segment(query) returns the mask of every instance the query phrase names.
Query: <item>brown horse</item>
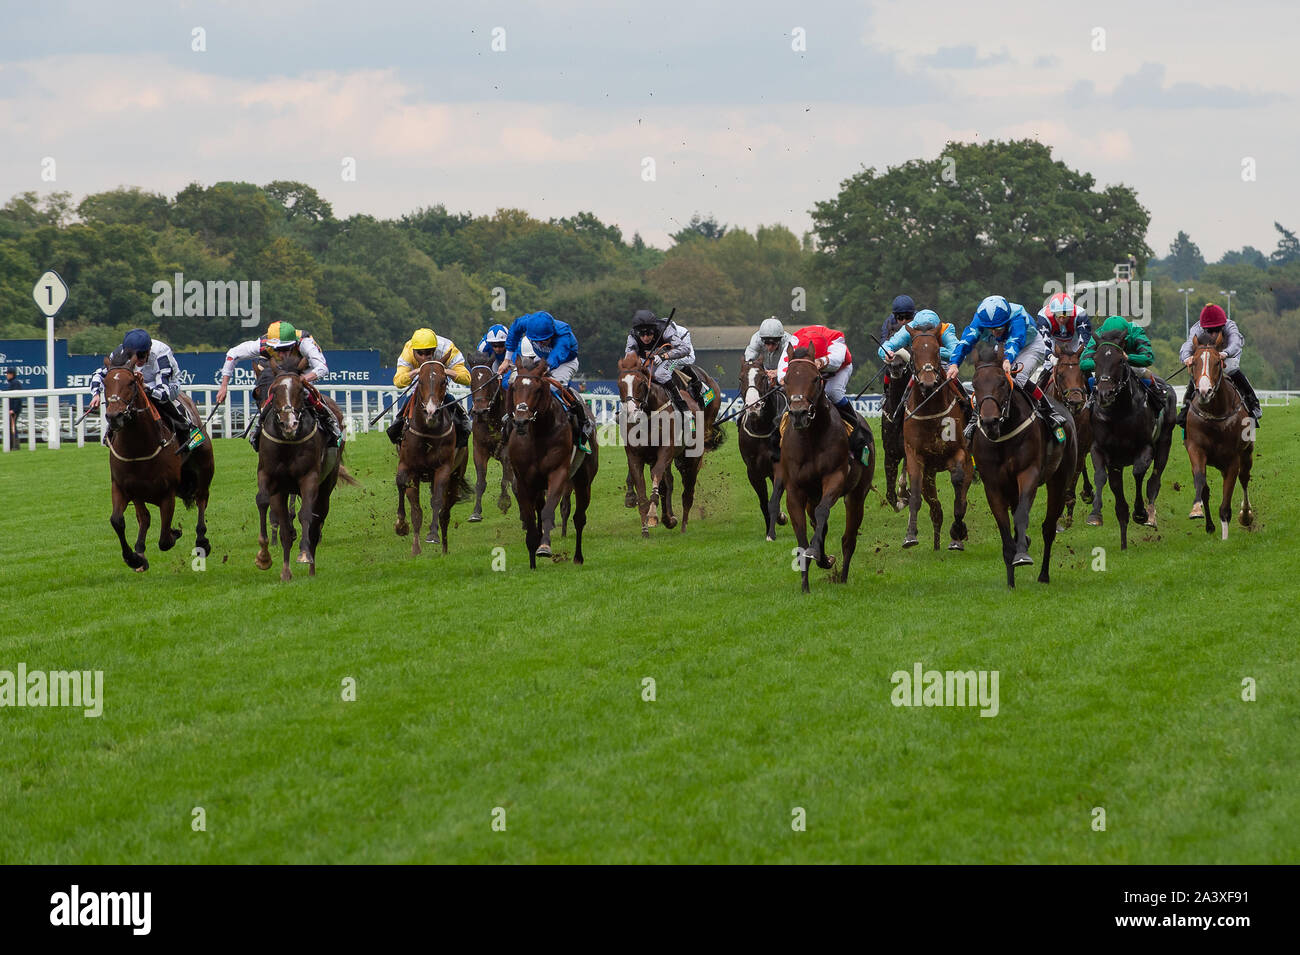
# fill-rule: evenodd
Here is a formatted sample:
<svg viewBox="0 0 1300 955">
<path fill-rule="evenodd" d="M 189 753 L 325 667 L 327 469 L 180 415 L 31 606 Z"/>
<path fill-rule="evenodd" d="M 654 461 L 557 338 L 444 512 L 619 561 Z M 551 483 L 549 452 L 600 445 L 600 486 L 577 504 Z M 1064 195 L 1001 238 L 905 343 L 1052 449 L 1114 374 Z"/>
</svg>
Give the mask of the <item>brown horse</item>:
<svg viewBox="0 0 1300 955">
<path fill-rule="evenodd" d="M 474 462 L 476 473 L 474 509 L 467 521 L 473 523 L 482 521 L 482 501 L 486 487 L 489 458 L 498 460 L 502 468 L 500 491 L 496 506 L 504 514 L 508 512 L 510 505 L 508 490 L 510 482 L 509 463 L 505 452 L 506 444 L 503 418 L 505 414 L 505 392 L 501 385 L 499 374 L 493 370 L 490 355 L 480 352 L 470 356 L 472 429 Z"/>
<path fill-rule="evenodd" d="M 884 382 L 881 423 L 883 457 L 886 485 L 882 506 L 886 504 L 899 512 L 906 506 L 901 499 L 910 494 L 906 469 L 899 470 L 906 457 L 901 420 L 902 409 L 911 380 L 910 366 L 906 358 L 895 353 L 895 359 L 889 363 Z"/>
<path fill-rule="evenodd" d="M 659 525 L 658 508 L 662 499 L 664 510 L 664 526 L 671 529 L 678 523 L 672 512 L 673 481 L 670 466 L 675 465 L 683 481 L 681 530 L 685 533 L 704 452 L 716 448 L 722 433 L 714 426 L 719 406 L 717 383 L 710 376 L 700 372 L 715 396 L 702 410 L 692 401 L 688 403 L 693 419 L 684 418 L 675 408 L 666 386 L 653 380 L 648 358 L 644 360 L 634 354 L 627 354 L 619 362 L 618 376 L 623 417 L 621 425 L 625 450 L 642 522 L 642 537 L 649 537 L 649 529 Z M 644 471 L 647 466 L 650 470 L 649 495 Z"/>
<path fill-rule="evenodd" d="M 786 525 L 787 517 L 780 506 L 784 491 L 780 476 L 774 466 L 779 450 L 779 423 L 786 406 L 784 393 L 769 378 L 761 360 L 742 361 L 740 373 L 740 392 L 744 410 L 737 419 L 739 450 L 747 472 L 747 477 L 758 499 L 768 542 L 775 541 L 776 525 Z M 769 493 L 768 481 L 772 481 Z"/>
<path fill-rule="evenodd" d="M 517 364 L 508 389 L 507 405 L 511 410 L 512 429 L 507 442 L 507 452 L 515 497 L 519 507 L 529 555 L 530 569 L 535 569 L 537 557 L 552 557 L 550 536 L 554 526 L 555 511 L 562 498 L 572 491 L 576 501 L 573 513 L 576 536 L 574 564 L 583 564 L 582 536 L 591 495 L 591 487 L 598 469 L 598 448 L 594 441 L 588 454 L 576 446 L 567 410 L 552 393 L 553 380 L 546 376 L 547 366 L 544 360 L 524 358 Z M 590 417 L 590 410 L 583 403 L 581 413 Z"/>
<path fill-rule="evenodd" d="M 1091 503 L 1094 498 L 1094 490 L 1087 471 L 1088 456 L 1092 446 L 1092 411 L 1088 399 L 1087 376 L 1080 368 L 1081 351 L 1071 351 L 1056 343 L 1054 347 L 1055 364 L 1044 390 L 1069 411 L 1074 420 L 1078 445 L 1076 469 L 1067 489 L 1066 508 L 1062 529 L 1072 526 L 1078 479 L 1082 476 L 1084 486 L 1082 496 L 1083 503 Z M 1099 483 L 1095 493 L 1100 494 L 1105 482 L 1105 475 L 1099 473 Z"/>
<path fill-rule="evenodd" d="M 454 419 L 446 395 L 447 387 L 446 366 L 440 361 L 431 359 L 422 363 L 417 370 L 415 387 L 407 407 L 410 417 L 399 447 L 396 480 L 398 495 L 398 509 L 395 533 L 404 537 L 409 531 L 406 516 L 406 505 L 409 501 L 414 532 L 412 539 L 412 557 L 421 554 L 419 536 L 422 523 L 422 512 L 419 502 L 419 487 L 422 480 L 430 484 L 430 520 L 426 543 L 441 544 L 443 554 L 448 552 L 448 529 L 451 511 L 468 462 L 468 447 L 458 447 Z"/>
<path fill-rule="evenodd" d="M 1235 482 L 1240 479 L 1243 497 L 1239 518 L 1242 527 L 1250 527 L 1255 519 L 1249 500 L 1248 487 L 1252 469 L 1255 438 L 1255 421 L 1224 369 L 1222 332 L 1213 334 L 1202 332 L 1194 346 L 1190 366 L 1196 391 L 1190 404 L 1184 440 L 1192 468 L 1196 502 L 1191 517 L 1204 517 L 1206 533 L 1213 533 L 1209 504 L 1208 466 L 1216 467 L 1223 476 L 1223 487 L 1219 513 L 1222 539 L 1227 541 Z"/>
<path fill-rule="evenodd" d="M 142 375 L 131 367 L 110 367 L 103 377 L 103 401 L 107 424 L 112 504 L 110 523 L 118 537 L 124 562 L 139 573 L 148 570 L 144 544 L 151 520 L 147 505 L 157 506 L 160 519 L 159 550 L 169 551 L 183 532 L 171 526 L 178 495 L 187 509 L 198 503 L 195 546 L 205 557 L 211 553 L 211 544 L 206 535 L 205 513 L 215 466 L 211 441 L 204 427 L 204 442 L 182 459 L 178 441 L 147 395 Z M 128 503 L 134 503 L 139 531 L 133 552 L 127 545 L 124 512 Z M 179 397 L 194 422 L 201 422 L 194 404 L 184 393 Z"/>
<path fill-rule="evenodd" d="M 1064 444 L 1055 440 L 1047 423 L 1037 414 L 1034 401 L 1012 382 L 1011 376 L 1003 370 L 1003 347 L 995 342 L 982 341 L 975 348 L 976 365 L 973 379 L 977 424 L 971 447 L 980 462 L 987 502 L 999 527 L 1008 587 L 1015 587 L 1014 567 L 1033 564 L 1026 532 L 1030 513 L 1038 487 L 1046 484 L 1048 495 L 1046 514 L 1042 527 L 1044 547 L 1039 582 L 1050 583 L 1050 558 L 1058 521 L 1063 510 L 1067 483 L 1074 473 L 1077 454 L 1077 442 L 1072 419 L 1066 419 Z"/>
<path fill-rule="evenodd" d="M 798 544 L 797 552 L 802 592 L 809 593 L 809 561 L 813 559 L 822 570 L 834 568 L 834 558 L 824 554 L 829 515 L 837 499 L 845 499 L 845 529 L 841 541 L 842 556 L 838 573 L 831 576 L 834 581 L 846 582 L 864 509 L 865 496 L 870 489 L 875 465 L 874 439 L 868 431 L 870 453 L 866 466 L 850 455 L 846 428 L 838 412 L 825 397 L 825 382 L 812 357 L 812 348 L 789 348 L 785 385 L 789 403 L 788 426 L 782 426 L 780 472 L 784 482 L 789 513 Z M 809 517 L 815 522 L 810 550 L 807 523 Z"/>
<path fill-rule="evenodd" d="M 315 554 L 329 509 L 332 492 L 339 478 L 354 485 L 358 484 L 342 467 L 343 447 L 332 448 L 307 402 L 322 402 L 341 424 L 342 416 L 334 402 L 303 382 L 297 370 L 302 365 L 286 363 L 278 366 L 273 360 L 275 374 L 268 389 L 269 395 L 256 424 L 261 430 L 258 458 L 258 492 L 256 498 L 260 520 L 259 549 L 255 563 L 260 570 L 271 568 L 267 531 L 268 508 L 275 510 L 283 554 L 281 581 L 291 581 L 289 554 L 295 535 L 288 508 L 289 494 L 299 495 L 298 521 L 303 535 L 297 562 L 309 564 L 309 576 L 315 575 Z"/>
<path fill-rule="evenodd" d="M 903 548 L 918 544 L 917 520 L 923 495 L 928 505 L 933 527 L 933 549 L 939 550 L 943 511 L 936 490 L 936 473 L 941 470 L 948 473 L 954 490 L 954 513 L 950 533 L 949 550 L 963 550 L 968 533 L 964 518 L 968 504 L 968 491 L 973 479 L 973 464 L 967 451 L 963 430 L 965 393 L 959 382 L 945 378 L 940 357 L 941 342 L 936 328 L 908 328 L 911 332 L 910 354 L 913 371 L 905 402 L 905 415 L 902 428 L 910 495 L 910 517 Z"/>
</svg>

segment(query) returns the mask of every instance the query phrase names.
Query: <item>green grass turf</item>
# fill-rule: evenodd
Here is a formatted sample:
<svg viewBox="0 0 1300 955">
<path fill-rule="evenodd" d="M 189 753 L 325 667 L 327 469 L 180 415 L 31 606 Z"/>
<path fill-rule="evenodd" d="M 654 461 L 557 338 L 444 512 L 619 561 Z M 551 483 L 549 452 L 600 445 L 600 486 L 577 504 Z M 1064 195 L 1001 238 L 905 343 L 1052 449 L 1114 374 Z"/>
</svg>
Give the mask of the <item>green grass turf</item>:
<svg viewBox="0 0 1300 955">
<path fill-rule="evenodd" d="M 207 571 L 192 571 L 193 512 L 182 512 L 182 548 L 160 555 L 151 535 L 147 575 L 126 569 L 109 525 L 108 460 L 104 448 L 21 451 L 0 458 L 1 669 L 103 669 L 104 714 L 93 720 L 72 709 L 0 709 L 0 863 L 467 862 L 964 862 L 1203 863 L 1300 861 L 1300 670 L 1295 649 L 1300 409 L 1269 409 L 1261 432 L 1253 487 L 1258 529 L 1233 528 L 1226 544 L 1184 517 L 1191 499 L 1187 455 L 1176 442 L 1159 504 L 1160 530 L 1137 529 L 1121 553 L 1109 494 L 1102 529 L 1077 524 L 1060 538 L 1049 587 L 1028 567 L 1009 592 L 981 485 L 972 489 L 970 548 L 955 555 L 923 546 L 902 551 L 903 522 L 872 494 L 849 584 L 834 585 L 816 571 L 811 597 L 800 597 L 789 528 L 767 544 L 732 437 L 707 463 L 689 533 L 658 529 L 643 543 L 635 514 L 622 508 L 623 451 L 605 449 L 582 568 L 562 559 L 529 572 L 515 508 L 470 526 L 467 505 L 455 509 L 450 553 L 409 557 L 409 540 L 394 536 L 393 450 L 381 433 L 350 444 L 347 462 L 365 487 L 337 491 L 313 579 L 255 570 L 254 456 L 242 441 L 218 441 Z M 982 719 L 975 708 L 894 708 L 890 675 L 919 661 L 928 668 L 1000 671 L 1000 714 Z M 1258 701 L 1241 701 L 1242 678 L 1257 680 Z M 206 809 L 207 832 L 191 831 L 193 807 Z M 341 701 L 343 678 L 356 678 L 357 701 Z M 656 679 L 657 701 L 642 701 L 642 678 Z M 792 808 L 806 809 L 807 831 L 792 831 Z M 1106 832 L 1091 829 L 1094 806 L 1107 810 Z M 1041 494 L 1030 531 L 1040 554 Z M 492 831 L 493 807 L 506 809 L 506 831 Z M 1106 548 L 1106 571 L 1091 570 L 1095 546 Z M 491 569 L 496 546 L 505 547 L 507 570 Z"/>
</svg>

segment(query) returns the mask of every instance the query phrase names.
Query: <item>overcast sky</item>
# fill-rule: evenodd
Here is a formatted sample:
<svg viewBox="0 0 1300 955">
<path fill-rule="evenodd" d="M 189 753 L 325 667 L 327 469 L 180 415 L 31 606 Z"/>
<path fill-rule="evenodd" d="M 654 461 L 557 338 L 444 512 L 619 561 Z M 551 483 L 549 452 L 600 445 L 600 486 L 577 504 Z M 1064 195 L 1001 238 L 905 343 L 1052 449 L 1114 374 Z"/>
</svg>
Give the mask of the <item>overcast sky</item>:
<svg viewBox="0 0 1300 955">
<path fill-rule="evenodd" d="M 781 221 L 799 234 L 810 227 L 810 209 L 858 169 L 939 155 L 945 141 L 1037 137 L 1070 166 L 1092 173 L 1101 184 L 1129 183 L 1152 214 L 1148 243 L 1163 255 L 1177 230 L 1186 228 L 1210 260 L 1244 244 L 1274 249 L 1273 219 L 1300 229 L 1300 70 L 1294 60 L 1300 9 L 1292 0 L 1049 3 L 979 2 L 653 2 L 369 0 L 365 2 L 42 0 L 6 6 L 0 38 L 0 202 L 19 191 L 69 190 L 76 196 L 126 184 L 172 195 L 191 181 L 300 179 L 316 187 L 343 217 L 360 211 L 388 217 L 441 201 L 454 212 L 519 207 L 543 218 L 589 210 L 660 247 L 696 211 L 744 228 Z M 342 181 L 343 157 L 356 159 L 356 181 Z M 40 178 L 44 157 L 56 160 L 56 182 Z M 644 158 L 655 160 L 655 181 L 642 180 Z M 1242 181 L 1245 158 L 1254 159 L 1256 181 Z M 494 28 L 504 30 L 505 51 L 492 51 Z M 207 51 L 192 50 L 194 29 L 202 28 Z M 791 49 L 801 29 L 807 50 Z"/>
</svg>

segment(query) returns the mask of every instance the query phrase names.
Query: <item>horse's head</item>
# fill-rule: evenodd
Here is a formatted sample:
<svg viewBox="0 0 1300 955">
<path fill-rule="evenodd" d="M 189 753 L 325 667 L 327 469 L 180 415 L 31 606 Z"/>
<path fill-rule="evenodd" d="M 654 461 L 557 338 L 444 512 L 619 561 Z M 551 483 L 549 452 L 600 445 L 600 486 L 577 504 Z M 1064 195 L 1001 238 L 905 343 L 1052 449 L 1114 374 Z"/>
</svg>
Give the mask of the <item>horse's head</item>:
<svg viewBox="0 0 1300 955">
<path fill-rule="evenodd" d="M 1108 338 L 1100 340 L 1094 353 L 1096 389 L 1098 405 L 1104 409 L 1112 407 L 1118 398 L 1129 386 L 1131 372 L 1124 347 L 1116 341 Z"/>
<path fill-rule="evenodd" d="M 621 403 L 624 409 L 625 419 L 628 426 L 635 426 L 644 415 L 649 413 L 648 405 L 650 394 L 650 375 L 646 362 L 634 354 L 627 354 L 618 362 L 618 379 Z"/>
<path fill-rule="evenodd" d="M 744 406 L 753 406 L 773 390 L 773 384 L 769 378 L 764 364 L 761 359 L 742 361 L 739 384 Z"/>
<path fill-rule="evenodd" d="M 911 329 L 911 344 L 910 348 L 913 376 L 924 393 L 928 394 L 944 380 L 942 364 L 940 357 L 940 342 L 938 330 L 933 328 L 912 328 Z"/>
<path fill-rule="evenodd" d="M 1008 417 L 1013 391 L 1012 379 L 1003 367 L 1004 353 L 1001 343 L 985 340 L 977 344 L 974 353 L 976 363 L 973 378 L 973 399 L 982 429 L 986 435 L 995 438 L 999 436 L 1001 427 Z"/>
<path fill-rule="evenodd" d="M 525 359 L 518 362 L 510 385 L 508 401 L 511 406 L 515 430 L 521 435 L 527 435 L 531 424 L 539 415 L 549 409 L 551 398 L 550 387 L 545 378 L 548 368 L 546 362 L 541 358 Z"/>
<path fill-rule="evenodd" d="M 789 404 L 789 412 L 793 426 L 799 430 L 807 429 L 815 419 L 817 410 L 823 403 L 825 385 L 814 359 L 812 346 L 791 347 L 787 348 L 787 368 L 784 383 Z"/>
<path fill-rule="evenodd" d="M 430 359 L 423 362 L 417 370 L 417 381 L 412 398 L 416 408 L 421 412 L 425 421 L 432 419 L 445 399 L 447 386 L 445 366 L 439 360 Z"/>
<path fill-rule="evenodd" d="M 488 414 L 501 391 L 499 375 L 492 369 L 492 355 L 477 351 L 470 359 L 471 412 L 476 415 Z"/>
<path fill-rule="evenodd" d="M 1057 394 L 1073 414 L 1078 414 L 1086 402 L 1087 396 L 1086 374 L 1080 369 L 1080 353 L 1057 342 L 1054 346 L 1055 363 L 1053 377 Z"/>
<path fill-rule="evenodd" d="M 132 363 L 126 366 L 114 366 L 105 361 L 109 368 L 102 379 L 103 395 L 102 401 L 109 434 L 114 434 L 133 421 L 138 411 L 145 408 L 143 379 Z"/>
<path fill-rule="evenodd" d="M 1224 360 L 1221 349 L 1224 343 L 1223 333 L 1217 331 L 1207 332 L 1203 331 L 1198 335 L 1193 347 L 1191 370 L 1192 380 L 1202 404 L 1207 404 L 1212 401 L 1220 386 L 1224 372 Z"/>
<path fill-rule="evenodd" d="M 296 433 L 305 415 L 304 398 L 306 387 L 297 371 L 278 371 L 270 386 L 271 411 L 275 417 L 282 435 L 292 435 Z M 273 362 L 273 367 L 284 368 Z"/>
</svg>

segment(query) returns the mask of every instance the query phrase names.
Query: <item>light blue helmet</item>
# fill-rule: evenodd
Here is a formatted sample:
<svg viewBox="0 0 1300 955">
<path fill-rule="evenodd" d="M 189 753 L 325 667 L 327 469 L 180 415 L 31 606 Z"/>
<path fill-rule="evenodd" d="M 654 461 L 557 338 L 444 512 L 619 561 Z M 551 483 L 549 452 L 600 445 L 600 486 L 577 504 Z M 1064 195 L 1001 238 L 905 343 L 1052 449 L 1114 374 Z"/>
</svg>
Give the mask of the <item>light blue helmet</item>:
<svg viewBox="0 0 1300 955">
<path fill-rule="evenodd" d="M 909 324 L 914 327 L 919 328 L 926 328 L 937 327 L 940 323 L 940 317 L 934 310 L 928 309 L 917 311 Z"/>
<path fill-rule="evenodd" d="M 1001 327 L 1007 324 L 1012 318 L 1012 309 L 1006 298 L 999 295 L 986 297 L 977 308 L 973 317 L 972 324 L 978 329 L 992 329 Z"/>
<path fill-rule="evenodd" d="M 489 344 L 496 343 L 503 343 L 507 340 L 508 334 L 508 330 L 503 324 L 496 324 L 491 326 L 486 334 L 485 339 Z"/>
</svg>

